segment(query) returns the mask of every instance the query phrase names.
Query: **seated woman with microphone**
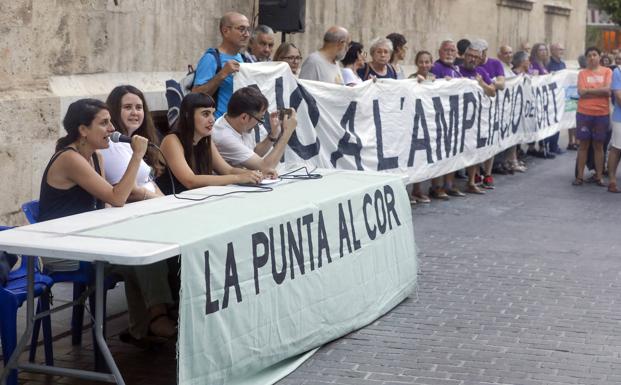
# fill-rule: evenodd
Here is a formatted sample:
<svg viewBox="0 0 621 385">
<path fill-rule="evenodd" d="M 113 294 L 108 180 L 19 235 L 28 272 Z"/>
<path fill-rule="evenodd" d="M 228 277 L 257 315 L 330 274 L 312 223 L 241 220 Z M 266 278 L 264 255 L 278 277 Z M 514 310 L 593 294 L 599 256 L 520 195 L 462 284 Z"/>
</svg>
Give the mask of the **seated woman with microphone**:
<svg viewBox="0 0 621 385">
<path fill-rule="evenodd" d="M 138 89 L 130 85 L 122 85 L 114 88 L 108 96 L 106 102 L 110 110 L 111 119 L 116 131 L 125 136 L 130 138 L 135 135 L 139 135 L 148 139 L 151 144 L 159 145 L 159 139 L 147 104 L 143 93 Z M 128 198 L 128 202 L 143 200 L 163 196 L 162 193 L 154 182 L 154 176 L 160 174 L 163 168 L 161 164 L 158 149 L 150 146 L 141 162 L 134 187 Z M 131 158 L 132 152 L 130 144 L 121 142 L 117 143 L 112 142 L 109 147 L 100 151 L 104 159 L 106 181 L 113 185 L 117 184 L 123 175 Z"/>
<path fill-rule="evenodd" d="M 172 183 L 167 171 L 157 177 L 156 182 L 163 193 L 167 195 L 173 193 L 173 183 L 175 193 L 206 186 L 225 185 L 239 183 L 259 183 L 263 178 L 262 172 L 232 167 L 221 156 L 211 138 L 212 131 L 215 120 L 215 102 L 209 95 L 201 93 L 190 93 L 183 98 L 176 127 L 173 132 L 164 137 L 161 144 L 161 150 L 167 163 L 167 168 L 172 174 Z"/>
<path fill-rule="evenodd" d="M 109 147 L 100 151 L 104 159 L 105 177 L 110 184 L 115 185 L 123 175 L 131 158 L 131 137 L 137 134 L 148 139 L 150 144 L 159 145 L 159 138 L 143 93 L 136 87 L 129 85 L 122 85 L 114 88 L 107 97 L 106 102 L 110 110 L 112 122 L 116 129 Z M 155 324 L 167 321 L 163 316 L 168 314 L 168 306 L 178 303 L 179 282 L 178 277 L 178 263 L 172 258 L 135 269 L 137 283 L 146 303 L 159 305 L 149 307 L 149 319 L 138 322 L 142 324 L 150 322 Z M 136 183 L 129 197 L 127 202 L 156 198 L 164 195 L 157 186 L 154 179 L 163 169 L 159 152 L 157 148 L 149 146 L 140 166 L 136 179 Z M 120 142 L 114 138 L 119 135 Z M 130 302 L 127 306 L 134 306 Z"/>
<path fill-rule="evenodd" d="M 134 189 L 139 168 L 147 149 L 148 141 L 142 136 L 134 135 L 131 140 L 131 155 L 126 168 L 118 183 L 111 185 L 105 178 L 104 161 L 98 151 L 107 148 L 110 144 L 110 137 L 114 130 L 108 106 L 97 99 L 81 99 L 70 105 L 62 123 L 68 134 L 57 141 L 56 150 L 43 173 L 39 202 L 39 220 L 44 221 L 104 208 L 106 203 L 115 206 L 123 206 Z M 161 300 L 149 303 L 148 298 L 141 289 L 136 277 L 135 267 L 112 266 L 108 272 L 121 274 L 124 278 L 130 320 L 130 336 L 137 340 L 151 334 L 162 337 L 173 337 L 176 331 L 174 323 L 165 313 L 153 316 L 158 311 L 167 308 L 165 304 L 170 296 Z M 78 269 L 78 261 L 74 262 L 56 259 L 45 259 L 46 269 L 52 271 Z"/>
</svg>

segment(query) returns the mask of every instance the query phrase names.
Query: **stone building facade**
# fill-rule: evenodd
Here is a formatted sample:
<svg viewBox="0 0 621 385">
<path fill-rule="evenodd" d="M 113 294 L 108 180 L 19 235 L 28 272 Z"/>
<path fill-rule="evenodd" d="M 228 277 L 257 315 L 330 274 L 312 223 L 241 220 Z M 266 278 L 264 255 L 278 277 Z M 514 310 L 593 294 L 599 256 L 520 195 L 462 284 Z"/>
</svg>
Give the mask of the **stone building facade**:
<svg viewBox="0 0 621 385">
<path fill-rule="evenodd" d="M 224 11 L 235 10 L 250 16 L 258 11 L 258 0 L 16 0 L 0 2 L 0 224 L 18 225 L 26 222 L 20 212 L 20 204 L 38 197 L 42 172 L 53 151 L 55 141 L 62 134 L 61 119 L 68 102 L 83 97 L 103 97 L 116 85 L 129 82 L 147 92 L 152 110 L 163 108 L 163 78 L 181 75 L 188 64 L 195 64 L 205 49 L 218 43 L 218 19 Z M 517 47 L 521 41 L 565 43 L 567 57 L 574 60 L 584 48 L 587 2 L 583 0 L 306 0 L 306 32 L 287 36 L 306 56 L 320 46 L 323 33 L 329 25 L 338 24 L 349 29 L 354 40 L 368 43 L 372 38 L 394 32 L 401 32 L 407 37 L 410 49 L 405 63 L 410 65 L 417 50 L 426 49 L 436 54 L 439 42 L 447 38 L 485 38 L 489 43 L 492 57 L 500 44 L 507 43 Z"/>
</svg>

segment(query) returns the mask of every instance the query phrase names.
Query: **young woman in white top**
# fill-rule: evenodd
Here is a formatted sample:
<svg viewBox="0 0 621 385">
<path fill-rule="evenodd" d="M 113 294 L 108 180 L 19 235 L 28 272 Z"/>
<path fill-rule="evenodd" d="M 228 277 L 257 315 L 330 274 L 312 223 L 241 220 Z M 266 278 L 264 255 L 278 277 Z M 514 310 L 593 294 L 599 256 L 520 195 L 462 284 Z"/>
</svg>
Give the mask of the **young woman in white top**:
<svg viewBox="0 0 621 385">
<path fill-rule="evenodd" d="M 113 89 L 105 102 L 109 106 L 113 126 L 122 134 L 126 136 L 140 135 L 148 139 L 151 144 L 159 145 L 159 141 L 145 97 L 139 89 L 130 85 L 122 85 Z M 157 149 L 149 147 L 140 165 L 135 185 L 128 199 L 129 202 L 153 198 L 163 195 L 153 180 L 155 175 L 161 173 L 162 167 Z M 113 185 L 117 184 L 124 172 L 131 157 L 131 146 L 127 143 L 111 143 L 109 147 L 101 151 L 105 161 L 105 172 L 107 181 Z"/>
</svg>

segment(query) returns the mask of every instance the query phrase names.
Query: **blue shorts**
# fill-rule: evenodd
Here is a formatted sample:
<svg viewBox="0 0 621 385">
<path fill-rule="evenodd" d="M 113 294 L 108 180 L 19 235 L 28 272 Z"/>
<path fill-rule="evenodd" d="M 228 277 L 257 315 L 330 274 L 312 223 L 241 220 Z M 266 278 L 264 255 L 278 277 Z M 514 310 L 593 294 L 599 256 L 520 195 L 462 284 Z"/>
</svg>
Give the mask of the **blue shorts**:
<svg viewBox="0 0 621 385">
<path fill-rule="evenodd" d="M 576 138 L 583 141 L 590 140 L 604 143 L 610 126 L 610 120 L 609 115 L 596 116 L 583 114 L 576 111 Z"/>
</svg>

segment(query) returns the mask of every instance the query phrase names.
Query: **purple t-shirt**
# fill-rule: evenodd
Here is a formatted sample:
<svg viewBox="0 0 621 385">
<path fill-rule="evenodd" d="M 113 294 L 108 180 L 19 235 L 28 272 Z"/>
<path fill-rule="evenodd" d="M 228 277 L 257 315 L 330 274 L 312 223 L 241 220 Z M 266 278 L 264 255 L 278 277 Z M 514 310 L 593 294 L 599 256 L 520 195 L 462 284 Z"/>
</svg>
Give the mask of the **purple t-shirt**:
<svg viewBox="0 0 621 385">
<path fill-rule="evenodd" d="M 504 73 L 504 69 L 502 64 L 499 60 L 492 58 L 487 58 L 487 62 L 481 65 L 480 65 L 488 74 L 492 79 L 501 76 L 505 77 Z"/>
<path fill-rule="evenodd" d="M 534 74 L 535 70 L 538 72 L 538 75 L 542 75 L 547 74 L 549 73 L 545 67 L 540 63 L 532 60 L 529 69 L 529 73 Z"/>
<path fill-rule="evenodd" d="M 459 68 L 461 75 L 465 78 L 471 79 L 475 80 L 478 73 L 481 76 L 483 80 L 486 84 L 491 85 L 492 81 L 489 75 L 485 69 L 480 66 L 476 67 L 476 68 L 471 70 L 466 68 L 462 66 L 459 67 Z"/>
<path fill-rule="evenodd" d="M 448 77 L 453 78 L 458 78 L 462 77 L 459 71 L 458 67 L 451 65 L 446 64 L 437 59 L 430 71 L 432 73 L 439 79 Z"/>
</svg>

